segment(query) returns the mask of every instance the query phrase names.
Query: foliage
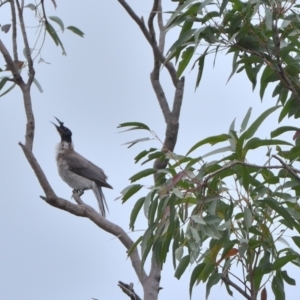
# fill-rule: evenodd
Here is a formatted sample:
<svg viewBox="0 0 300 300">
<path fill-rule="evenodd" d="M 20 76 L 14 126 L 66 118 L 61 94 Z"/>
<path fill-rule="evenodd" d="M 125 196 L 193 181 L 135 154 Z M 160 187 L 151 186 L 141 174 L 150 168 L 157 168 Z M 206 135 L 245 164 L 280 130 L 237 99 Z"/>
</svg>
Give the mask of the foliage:
<svg viewBox="0 0 300 300">
<path fill-rule="evenodd" d="M 220 1 L 208 0 L 201 2 L 197 0 L 187 0 L 182 3 L 172 15 L 166 26 L 170 29 L 175 26 L 181 26 L 181 31 L 179 37 L 169 50 L 168 60 L 175 58 L 178 63 L 177 75 L 181 76 L 194 55 L 198 56 L 193 63 L 193 68 L 197 65 L 198 71 L 196 87 L 199 85 L 204 67 L 206 56 L 213 53 L 217 55 L 221 51 L 227 50 L 227 54 L 233 54 L 232 69 L 229 79 L 236 73 L 245 72 L 254 90 L 260 77 L 260 97 L 263 98 L 266 88 L 271 83 L 276 83 L 272 96 L 277 98 L 277 103 L 284 106 L 279 117 L 280 122 L 286 116 L 298 118 L 300 114 L 300 99 L 299 95 L 300 87 L 299 75 L 300 71 L 300 45 L 299 41 L 300 29 L 300 23 L 299 4 L 295 1 L 283 1 L 279 0 L 273 1 L 255 0 L 251 1 L 229 0 Z M 199 46 L 206 46 L 201 55 L 195 54 Z"/>
<path fill-rule="evenodd" d="M 233 287 L 247 299 L 266 299 L 266 287 L 269 281 L 276 299 L 285 299 L 284 284 L 295 285 L 295 280 L 289 276 L 285 268 L 288 262 L 300 267 L 300 237 L 300 208 L 298 203 L 300 178 L 297 171 L 292 164 L 300 160 L 300 147 L 276 138 L 287 131 L 298 129 L 293 127 L 280 127 L 270 133 L 270 139 L 261 139 L 255 135 L 267 117 L 281 107 L 275 106 L 262 113 L 255 121 L 248 125 L 251 114 L 250 108 L 242 122 L 240 133 L 236 131 L 234 121 L 231 125 L 227 133 L 209 137 L 195 144 L 184 156 L 169 152 L 163 153 L 159 149 L 152 148 L 143 151 L 136 156 L 135 161 L 145 163 L 160 157 L 170 160 L 166 169 L 157 171 L 156 183 L 145 196 L 137 201 L 131 215 L 130 226 L 133 230 L 138 215 L 142 209 L 148 220 L 149 227 L 134 246 L 141 245 L 143 263 L 152 249 L 158 261 L 162 265 L 165 261 L 171 249 L 176 278 L 180 278 L 190 264 L 195 265 L 190 280 L 190 295 L 195 284 L 206 283 L 206 297 L 208 298 L 211 288 L 222 280 L 231 296 Z M 155 173 L 155 169 L 149 167 L 131 177 L 131 181 L 136 183 L 123 191 L 123 201 L 127 201 L 144 186 L 135 182 Z M 267 152 L 264 164 L 250 163 L 249 153 L 255 151 L 261 154 L 262 148 Z M 124 123 L 119 126 L 131 130 L 146 130 L 154 136 L 149 127 L 143 124 L 137 126 L 133 123 Z M 200 156 L 192 156 L 196 151 L 200 151 L 205 144 L 215 146 L 214 150 Z M 293 236 L 290 241 L 286 238 L 287 232 Z M 272 155 L 274 145 L 277 153 Z M 222 147 L 216 148 L 221 143 Z"/>
</svg>

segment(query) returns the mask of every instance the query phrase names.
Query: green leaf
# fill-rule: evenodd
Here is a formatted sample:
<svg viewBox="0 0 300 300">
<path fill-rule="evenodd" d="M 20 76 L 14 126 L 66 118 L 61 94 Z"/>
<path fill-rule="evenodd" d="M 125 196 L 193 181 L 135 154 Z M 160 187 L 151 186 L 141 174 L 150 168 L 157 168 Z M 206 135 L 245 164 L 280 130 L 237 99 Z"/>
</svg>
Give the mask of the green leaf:
<svg viewBox="0 0 300 300">
<path fill-rule="evenodd" d="M 64 25 L 62 21 L 59 17 L 55 16 L 49 16 L 49 20 L 50 19 L 55 22 L 59 25 L 63 33 L 64 29 Z"/>
<path fill-rule="evenodd" d="M 136 130 L 144 130 L 151 131 L 149 127 L 143 123 L 137 122 L 128 122 L 124 123 L 121 123 L 117 128 L 129 127 L 133 127 L 125 131 Z"/>
<path fill-rule="evenodd" d="M 187 0 L 185 1 L 179 1 L 181 2 L 181 6 L 180 4 L 172 15 L 170 19 L 167 22 L 165 26 L 165 28 L 171 28 L 172 25 L 177 16 L 179 16 L 185 8 L 193 2 L 196 0 Z"/>
<path fill-rule="evenodd" d="M 202 160 L 203 159 L 209 156 L 217 154 L 222 153 L 229 151 L 232 151 L 232 147 L 231 146 L 227 146 L 225 147 L 219 148 L 209 152 L 201 156 Z"/>
<path fill-rule="evenodd" d="M 148 227 L 142 238 L 141 246 L 142 260 L 143 265 L 145 261 L 150 250 L 152 246 L 154 241 L 153 237 L 153 233 L 156 228 L 157 228 L 157 224 L 154 223 Z"/>
<path fill-rule="evenodd" d="M 190 260 L 190 255 L 187 255 L 185 256 L 181 259 L 179 264 L 177 268 L 176 267 L 175 275 L 174 275 L 177 279 L 181 279 L 180 278 L 186 269 L 189 264 Z"/>
<path fill-rule="evenodd" d="M 40 84 L 34 76 L 33 82 L 36 86 L 41 94 L 42 92 L 43 94 L 43 90 Z"/>
<path fill-rule="evenodd" d="M 220 8 L 220 15 L 221 15 L 227 6 L 229 0 L 223 0 L 221 5 Z"/>
<path fill-rule="evenodd" d="M 219 282 L 222 277 L 222 274 L 218 273 L 217 272 L 217 268 L 216 270 L 215 268 L 216 272 L 212 273 L 207 282 L 206 287 L 206 299 L 208 299 L 210 293 L 211 287 L 215 285 Z"/>
<path fill-rule="evenodd" d="M 297 246 L 299 249 L 300 247 L 300 237 L 298 236 L 293 236 L 292 238 L 294 242 Z"/>
<path fill-rule="evenodd" d="M 251 150 L 258 148 L 258 147 L 274 145 L 286 145 L 293 146 L 293 144 L 286 142 L 286 141 L 274 139 L 268 140 L 269 139 L 262 140 L 258 138 L 253 138 L 249 140 L 244 147 L 244 152 L 248 152 L 246 151 Z"/>
<path fill-rule="evenodd" d="M 132 182 L 131 183 L 136 181 L 144 177 L 146 177 L 153 174 L 157 172 L 157 170 L 153 168 L 148 168 L 150 169 L 143 170 L 137 173 L 128 179 Z"/>
<path fill-rule="evenodd" d="M 66 53 L 64 47 L 55 30 L 52 25 L 48 22 L 45 23 L 46 30 L 52 38 L 55 43 L 57 46 L 61 46 L 61 48 L 63 52 L 63 53 L 61 54 L 66 55 Z"/>
<path fill-rule="evenodd" d="M 268 198 L 259 201 L 262 203 L 264 203 L 266 204 L 279 214 L 285 221 L 290 229 L 293 229 L 294 225 L 294 221 L 291 217 L 291 216 L 285 208 L 281 206 L 280 207 L 278 203 L 276 200 Z"/>
<path fill-rule="evenodd" d="M 35 10 L 36 9 L 36 5 L 35 5 L 31 3 L 30 3 L 25 6 L 24 7 L 24 8 L 28 8 L 32 10 Z"/>
<path fill-rule="evenodd" d="M 196 29 L 190 29 L 180 36 L 176 42 L 172 45 L 168 52 L 168 57 L 165 59 L 168 60 L 173 56 L 173 54 L 176 52 L 177 48 L 185 44 L 188 40 L 192 40 L 193 34 L 195 33 Z"/>
<path fill-rule="evenodd" d="M 284 281 L 290 285 L 296 285 L 296 281 L 292 278 L 288 276 L 287 271 L 281 271 L 281 274 Z"/>
<path fill-rule="evenodd" d="M 148 150 L 144 150 L 141 152 L 134 158 L 135 162 L 136 163 L 137 163 L 148 154 L 152 152 L 157 151 L 157 149 L 155 148 L 151 148 Z"/>
<path fill-rule="evenodd" d="M 295 131 L 299 130 L 299 128 L 291 126 L 283 126 L 281 127 L 280 127 L 271 132 L 271 138 L 273 138 L 282 134 L 289 131 Z"/>
<path fill-rule="evenodd" d="M 71 31 L 75 34 L 79 35 L 80 37 L 84 37 L 84 33 L 79 29 L 77 27 L 71 26 L 67 26 L 69 27 L 65 28 Z"/>
<path fill-rule="evenodd" d="M 136 241 L 131 247 L 128 251 L 127 256 L 130 257 L 130 256 L 135 249 L 136 249 L 137 245 L 141 243 L 142 239 L 142 235 L 141 237 L 139 237 Z"/>
<path fill-rule="evenodd" d="M 131 148 L 133 146 L 138 143 L 148 141 L 152 139 L 148 137 L 144 138 L 142 138 L 127 142 L 121 145 L 130 145 L 126 148 Z M 133 129 L 128 129 L 130 130 L 125 130 L 128 131 Z"/>
<path fill-rule="evenodd" d="M 1 94 L 0 93 L 0 97 L 4 96 L 5 95 L 13 89 L 16 85 L 15 83 L 11 86 Z"/>
<path fill-rule="evenodd" d="M 251 115 L 252 109 L 251 107 L 250 107 L 247 112 L 242 122 L 240 132 L 243 132 L 246 128 Z"/>
<path fill-rule="evenodd" d="M 287 102 L 285 104 L 280 113 L 278 120 L 278 122 L 281 122 L 284 118 L 287 115 L 292 111 L 299 108 L 299 106 L 295 98 L 296 97 L 291 96 Z"/>
<path fill-rule="evenodd" d="M 183 53 L 182 51 L 182 58 L 179 64 L 177 72 L 177 77 L 180 78 L 180 77 L 190 61 L 193 56 L 194 52 L 194 48 L 195 47 L 191 46 L 187 48 L 186 49 Z"/>
<path fill-rule="evenodd" d="M 222 135 L 213 136 L 206 138 L 202 140 L 197 143 L 187 152 L 186 156 L 188 155 L 196 149 L 203 145 L 208 144 L 214 145 L 218 143 L 223 142 L 231 138 L 231 136 L 227 134 L 220 134 Z"/>
<path fill-rule="evenodd" d="M 243 136 L 244 134 L 245 139 L 248 139 L 252 137 L 255 133 L 264 120 L 272 113 L 280 107 L 281 106 L 275 106 L 269 109 L 268 109 L 259 116 L 251 125 L 244 133 Z"/>
<path fill-rule="evenodd" d="M 236 72 L 237 69 L 239 65 L 237 62 L 237 60 L 239 56 L 239 50 L 238 50 L 234 52 L 234 54 L 232 66 L 232 71 L 227 81 L 227 84 L 231 78 Z"/>
<path fill-rule="evenodd" d="M 276 274 L 277 275 L 273 277 L 272 284 L 272 288 L 275 298 L 275 300 L 285 300 L 285 295 L 283 281 L 279 270 L 278 272 L 277 270 Z"/>
<path fill-rule="evenodd" d="M 196 81 L 195 90 L 199 85 L 202 77 L 204 66 L 206 54 L 204 55 L 202 54 L 199 59 L 198 62 L 198 72 Z"/>
<path fill-rule="evenodd" d="M 267 86 L 270 82 L 273 82 L 279 80 L 277 75 L 274 71 L 273 69 L 272 69 L 267 65 L 265 68 L 261 77 L 261 81 L 260 96 L 262 101 L 264 94 L 264 93 Z"/>
<path fill-rule="evenodd" d="M 3 77 L 0 82 L 0 90 L 2 90 L 2 89 L 5 85 L 9 78 L 7 77 Z"/>
<path fill-rule="evenodd" d="M 269 7 L 266 7 L 265 10 L 265 19 L 266 29 L 269 31 L 273 30 L 272 29 L 272 21 L 273 23 L 272 16 L 272 12 Z"/>
<path fill-rule="evenodd" d="M 202 263 L 198 265 L 194 268 L 194 269 L 191 276 L 189 289 L 190 297 L 192 296 L 192 290 L 195 283 L 200 275 L 204 269 L 206 265 L 206 263 Z"/>
<path fill-rule="evenodd" d="M 253 218 L 251 210 L 247 207 L 245 207 L 244 210 L 244 218 L 246 230 L 248 231 L 253 221 Z"/>
<path fill-rule="evenodd" d="M 131 196 L 138 192 L 143 186 L 139 184 L 135 184 L 131 185 L 124 189 L 121 193 L 123 195 L 122 199 L 123 203 L 128 200 Z"/>
<path fill-rule="evenodd" d="M 135 222 L 140 210 L 144 203 L 145 199 L 145 197 L 143 197 L 139 199 L 135 204 L 131 213 L 130 217 L 130 221 L 129 228 L 134 231 L 134 226 Z"/>
<path fill-rule="evenodd" d="M 286 255 L 283 257 L 277 258 L 273 264 L 272 265 L 272 270 L 276 270 L 280 269 L 289 262 L 294 260 L 298 258 L 299 260 L 299 255 L 291 254 L 290 255 Z"/>
</svg>

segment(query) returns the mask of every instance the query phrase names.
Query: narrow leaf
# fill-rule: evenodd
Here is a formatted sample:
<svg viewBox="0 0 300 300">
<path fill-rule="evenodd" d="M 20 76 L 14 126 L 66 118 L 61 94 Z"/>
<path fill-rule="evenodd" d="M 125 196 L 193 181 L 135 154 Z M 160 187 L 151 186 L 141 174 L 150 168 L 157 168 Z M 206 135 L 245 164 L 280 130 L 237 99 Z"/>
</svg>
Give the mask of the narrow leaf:
<svg viewBox="0 0 300 300">
<path fill-rule="evenodd" d="M 134 231 L 134 226 L 135 222 L 140 210 L 144 203 L 145 199 L 145 197 L 143 197 L 139 199 L 135 204 L 131 213 L 130 217 L 130 221 L 129 228 Z"/>
<path fill-rule="evenodd" d="M 196 149 L 203 145 L 208 144 L 214 145 L 218 143 L 223 142 L 231 138 L 230 135 L 226 134 L 222 134 L 217 136 L 212 136 L 202 140 L 197 143 L 188 151 L 186 155 L 188 155 Z"/>
<path fill-rule="evenodd" d="M 282 134 L 289 131 L 295 131 L 299 130 L 299 128 L 291 126 L 282 126 L 271 132 L 271 138 L 273 138 Z"/>
<path fill-rule="evenodd" d="M 142 123 L 138 122 L 127 122 L 125 123 L 121 123 L 117 128 L 129 127 L 133 127 L 128 130 L 137 130 L 141 129 L 150 131 L 150 128 L 146 125 Z"/>
<path fill-rule="evenodd" d="M 43 94 L 43 90 L 40 84 L 36 78 L 34 76 L 33 82 L 36 86 L 41 94 L 42 92 Z"/>
<path fill-rule="evenodd" d="M 245 207 L 244 210 L 244 214 L 245 226 L 247 230 L 248 231 L 253 221 L 253 218 L 251 210 L 247 207 Z"/>
<path fill-rule="evenodd" d="M 251 115 L 252 109 L 251 107 L 250 107 L 247 112 L 242 122 L 240 132 L 243 132 L 246 128 Z"/>
<path fill-rule="evenodd" d="M 122 191 L 123 197 L 122 196 L 123 203 L 128 200 L 131 196 L 138 192 L 143 186 L 139 184 L 134 184 L 128 187 L 124 190 Z"/>
<path fill-rule="evenodd" d="M 280 269 L 289 262 L 295 260 L 295 259 L 299 259 L 299 255 L 293 254 L 289 254 L 291 255 L 287 255 L 283 257 L 281 257 L 276 259 L 272 266 L 272 270 L 278 270 Z"/>
<path fill-rule="evenodd" d="M 281 106 L 275 106 L 271 108 L 262 113 L 251 125 L 244 133 L 245 139 L 248 139 L 252 137 L 255 133 L 264 120 L 272 113 L 280 107 Z"/>
<path fill-rule="evenodd" d="M 180 262 L 177 268 L 176 267 L 175 275 L 174 275 L 177 279 L 181 279 L 180 278 L 186 269 L 189 264 L 190 260 L 190 256 L 188 255 L 187 255 L 183 257 Z"/>
<path fill-rule="evenodd" d="M 84 37 L 84 33 L 79 29 L 77 27 L 71 26 L 67 26 L 69 27 L 65 28 L 71 31 L 75 34 L 79 35 L 80 37 Z"/>
<path fill-rule="evenodd" d="M 59 25 L 63 33 L 64 29 L 64 25 L 62 21 L 59 17 L 55 16 L 49 16 L 49 20 L 50 19 L 55 22 Z"/>
<path fill-rule="evenodd" d="M 183 53 L 182 51 L 182 58 L 180 62 L 179 63 L 177 73 L 178 78 L 180 78 L 180 77 L 190 61 L 193 56 L 194 52 L 194 47 L 192 46 L 187 48 L 186 49 Z"/>
</svg>

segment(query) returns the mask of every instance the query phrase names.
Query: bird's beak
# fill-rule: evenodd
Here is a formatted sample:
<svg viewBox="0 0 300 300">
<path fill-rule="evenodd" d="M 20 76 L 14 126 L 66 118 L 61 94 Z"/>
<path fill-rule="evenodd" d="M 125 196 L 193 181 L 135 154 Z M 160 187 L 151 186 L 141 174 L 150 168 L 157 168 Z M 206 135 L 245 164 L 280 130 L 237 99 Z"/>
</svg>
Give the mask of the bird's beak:
<svg viewBox="0 0 300 300">
<path fill-rule="evenodd" d="M 61 122 L 58 118 L 54 117 L 57 121 L 59 124 L 59 126 L 52 122 L 51 123 L 55 126 L 58 131 L 59 132 L 60 132 L 60 128 L 63 126 L 63 122 Z"/>
</svg>

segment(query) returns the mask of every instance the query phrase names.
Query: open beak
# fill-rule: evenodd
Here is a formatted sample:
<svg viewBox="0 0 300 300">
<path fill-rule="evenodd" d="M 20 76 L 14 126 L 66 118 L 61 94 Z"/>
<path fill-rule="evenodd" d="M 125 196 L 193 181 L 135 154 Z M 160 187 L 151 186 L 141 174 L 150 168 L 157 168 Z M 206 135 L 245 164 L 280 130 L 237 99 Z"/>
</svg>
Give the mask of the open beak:
<svg viewBox="0 0 300 300">
<path fill-rule="evenodd" d="M 62 127 L 64 123 L 59 120 L 58 118 L 54 117 L 57 121 L 59 124 L 59 126 L 52 122 L 51 122 L 56 128 L 60 133 L 60 128 Z"/>
</svg>

